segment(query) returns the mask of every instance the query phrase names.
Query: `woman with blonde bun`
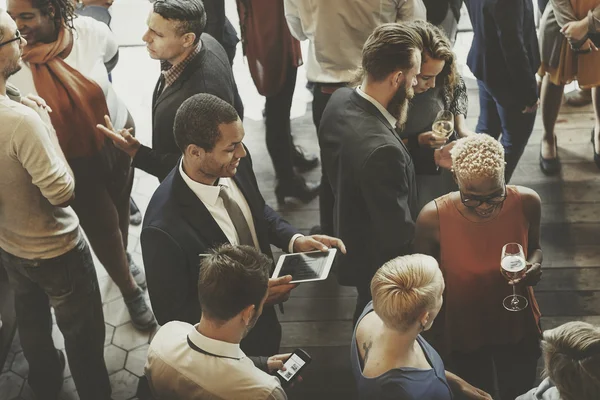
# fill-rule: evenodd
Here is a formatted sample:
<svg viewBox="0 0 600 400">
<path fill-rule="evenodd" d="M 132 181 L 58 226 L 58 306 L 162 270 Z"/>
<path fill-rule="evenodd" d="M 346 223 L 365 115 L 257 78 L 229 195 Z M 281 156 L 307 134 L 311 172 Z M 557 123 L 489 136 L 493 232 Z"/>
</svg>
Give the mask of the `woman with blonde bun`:
<svg viewBox="0 0 600 400">
<path fill-rule="evenodd" d="M 444 280 L 436 260 L 429 256 L 416 254 L 395 258 L 383 265 L 376 273 L 371 282 L 372 301 L 368 303 L 358 321 L 351 346 L 351 362 L 359 393 L 359 399 L 416 399 L 449 400 L 457 397 L 469 399 L 493 399 L 490 395 L 474 387 L 452 373 L 445 371 L 443 362 L 439 355 L 425 340 L 420 333 L 430 328 L 442 305 L 442 296 L 444 289 Z"/>
</svg>

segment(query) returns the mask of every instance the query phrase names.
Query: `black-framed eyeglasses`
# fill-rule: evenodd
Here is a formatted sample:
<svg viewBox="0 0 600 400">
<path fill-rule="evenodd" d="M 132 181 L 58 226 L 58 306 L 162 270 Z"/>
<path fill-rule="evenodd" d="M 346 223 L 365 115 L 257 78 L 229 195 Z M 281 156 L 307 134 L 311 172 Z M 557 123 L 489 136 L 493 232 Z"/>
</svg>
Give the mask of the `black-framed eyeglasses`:
<svg viewBox="0 0 600 400">
<path fill-rule="evenodd" d="M 9 40 L 4 42 L 0 43 L 0 47 L 4 46 L 18 40 L 20 42 L 22 38 L 19 30 L 17 30 L 15 34 L 15 38 Z"/>
<path fill-rule="evenodd" d="M 503 203 L 507 197 L 506 182 L 503 185 L 503 191 L 501 195 L 496 193 L 488 196 L 478 196 L 472 195 L 467 198 L 464 194 L 460 191 L 461 202 L 468 208 L 476 208 L 480 206 L 485 203 L 491 206 L 497 206 Z"/>
</svg>

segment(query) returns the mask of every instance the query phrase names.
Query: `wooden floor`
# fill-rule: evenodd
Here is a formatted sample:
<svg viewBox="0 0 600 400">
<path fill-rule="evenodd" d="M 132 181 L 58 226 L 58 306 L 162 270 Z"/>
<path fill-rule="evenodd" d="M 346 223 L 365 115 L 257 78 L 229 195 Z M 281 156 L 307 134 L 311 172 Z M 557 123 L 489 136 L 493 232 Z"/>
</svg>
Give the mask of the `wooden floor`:
<svg viewBox="0 0 600 400">
<path fill-rule="evenodd" d="M 564 166 L 560 177 L 545 177 L 538 168 L 541 127 L 539 114 L 530 142 L 511 183 L 528 186 L 538 191 L 543 201 L 542 244 L 545 258 L 543 279 L 535 290 L 543 315 L 543 327 L 547 329 L 570 320 L 586 320 L 600 325 L 600 174 L 593 162 L 590 132 L 593 122 L 593 115 L 590 106 L 581 109 L 563 107 L 557 126 L 559 153 Z M 349 345 L 352 334 L 351 320 L 355 302 L 355 289 L 338 286 L 333 276 L 328 281 L 298 286 L 285 306 L 285 314 L 279 316 L 283 327 L 282 351 L 304 348 L 314 359 L 304 374 L 304 382 L 289 392 L 292 399 L 330 400 L 355 398 L 349 359 Z M 114 400 L 134 398 L 137 379 L 142 373 L 149 336 L 135 332 L 131 327 L 119 293 L 98 261 L 97 268 L 103 298 L 106 321 L 106 360 L 109 365 Z M 305 232 L 318 223 L 318 200 L 306 205 L 292 204 L 277 206 L 274 195 L 275 177 L 264 143 L 264 125 L 260 117 L 261 104 L 247 73 L 247 66 L 239 56 L 234 65 L 237 79 L 248 113 L 245 123 L 247 144 L 252 154 L 260 187 L 266 200 L 293 224 Z M 148 59 L 145 49 L 132 47 L 121 49 L 121 59 L 114 76 L 115 90 L 123 97 L 136 120 L 138 135 L 146 144 L 150 142 L 150 102 L 153 86 L 158 74 L 158 64 Z M 28 370 L 17 337 L 0 376 L 0 399 L 30 399 L 32 395 L 25 381 Z M 304 71 L 300 70 L 295 101 L 292 128 L 297 143 L 314 152 L 318 150 L 309 104 L 301 100 L 308 96 L 303 87 Z M 136 177 L 133 195 L 143 212 L 157 184 L 156 179 L 138 171 Z M 467 78 L 470 106 L 468 124 L 474 130 L 478 112 L 478 98 L 473 79 L 468 79 L 468 70 L 461 62 L 461 70 Z M 141 265 L 141 250 L 139 244 L 139 228 L 131 227 L 129 250 Z M 470 41 L 470 34 L 461 34 L 456 49 L 460 60 L 464 60 Z M 120 0 L 114 7 L 132 8 L 125 15 L 129 16 L 136 7 L 148 7 L 142 0 Z M 65 374 L 64 399 L 77 399 L 68 368 Z M 53 334 L 58 348 L 65 348 L 57 328 Z M 307 179 L 317 181 L 320 173 L 316 170 L 306 174 Z M 140 42 L 135 36 L 121 38 L 127 44 Z M 120 28 L 121 37 L 128 32 Z M 143 21 L 134 25 L 143 27 Z"/>
</svg>

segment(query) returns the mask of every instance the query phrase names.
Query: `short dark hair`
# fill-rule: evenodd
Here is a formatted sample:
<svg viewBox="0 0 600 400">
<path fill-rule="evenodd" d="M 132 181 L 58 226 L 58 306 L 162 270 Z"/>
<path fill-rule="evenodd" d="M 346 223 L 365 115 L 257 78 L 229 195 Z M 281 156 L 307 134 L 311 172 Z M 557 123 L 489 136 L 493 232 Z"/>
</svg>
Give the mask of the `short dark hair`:
<svg viewBox="0 0 600 400">
<path fill-rule="evenodd" d="M 219 125 L 232 123 L 238 120 L 238 114 L 233 106 L 221 99 L 213 95 L 205 93 L 201 93 L 193 96 L 184 101 L 176 113 L 173 129 L 176 143 L 183 153 L 190 144 L 194 144 L 209 152 L 212 151 L 220 136 Z"/>
<path fill-rule="evenodd" d="M 153 7 L 153 11 L 162 17 L 168 20 L 172 20 L 178 23 L 177 31 L 180 36 L 189 33 L 194 33 L 196 38 L 194 43 L 198 43 L 201 35 L 204 31 L 206 26 L 207 17 L 204 5 L 201 0 L 155 0 Z"/>
<path fill-rule="evenodd" d="M 258 309 L 268 290 L 268 282 L 271 265 L 271 260 L 252 246 L 236 246 L 225 244 L 213 250 L 201 260 L 198 284 L 198 295 L 202 312 L 209 318 L 224 322 L 228 321 L 237 315 L 248 306 L 253 305 Z"/>
<path fill-rule="evenodd" d="M 393 72 L 399 70 L 408 70 L 414 67 L 414 54 L 423 50 L 423 42 L 418 32 L 410 24 L 404 23 L 388 23 L 379 26 L 373 31 L 363 46 L 362 55 L 362 71 L 372 77 L 376 81 L 380 81 L 384 79 Z"/>
</svg>

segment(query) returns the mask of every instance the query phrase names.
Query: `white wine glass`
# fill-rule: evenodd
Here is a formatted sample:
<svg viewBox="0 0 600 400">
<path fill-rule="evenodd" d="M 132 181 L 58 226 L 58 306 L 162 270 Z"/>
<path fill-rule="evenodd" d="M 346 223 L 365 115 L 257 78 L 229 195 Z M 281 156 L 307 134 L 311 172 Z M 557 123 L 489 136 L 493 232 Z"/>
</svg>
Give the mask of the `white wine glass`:
<svg viewBox="0 0 600 400">
<path fill-rule="evenodd" d="M 451 136 L 454 131 L 454 116 L 452 112 L 443 110 L 437 113 L 437 115 L 432 125 L 432 130 L 437 137 L 442 138 L 447 138 Z"/>
<path fill-rule="evenodd" d="M 517 243 L 508 243 L 502 248 L 501 263 L 501 274 L 510 282 L 524 277 L 527 270 L 527 265 L 523 249 L 521 245 Z M 516 285 L 512 284 L 513 294 L 506 297 L 503 301 L 503 307 L 509 311 L 515 312 L 524 310 L 528 305 L 527 299 L 523 296 L 516 294 Z"/>
</svg>

